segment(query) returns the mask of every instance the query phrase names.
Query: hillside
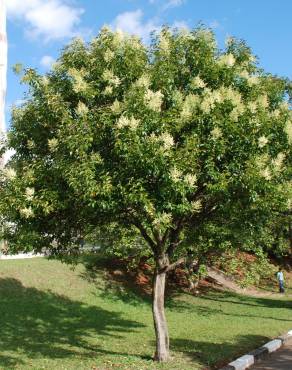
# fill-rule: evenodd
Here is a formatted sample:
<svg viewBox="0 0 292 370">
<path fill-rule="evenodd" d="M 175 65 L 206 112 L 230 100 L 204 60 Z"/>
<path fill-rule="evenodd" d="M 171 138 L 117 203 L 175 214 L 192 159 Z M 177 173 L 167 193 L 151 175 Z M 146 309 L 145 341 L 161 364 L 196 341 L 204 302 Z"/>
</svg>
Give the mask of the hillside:
<svg viewBox="0 0 292 370">
<path fill-rule="evenodd" d="M 97 370 L 120 369 L 211 369 L 265 342 L 270 338 L 291 329 L 292 323 L 290 318 L 292 303 L 284 298 L 272 298 L 249 297 L 226 292 L 207 291 L 198 296 L 175 293 L 169 297 L 166 305 L 171 339 L 172 362 L 167 365 L 155 365 L 151 359 L 154 349 L 154 336 L 150 302 L 148 298 L 136 295 L 134 291 L 120 283 L 107 281 L 109 276 L 104 269 L 100 268 L 93 274 L 88 274 L 83 265 L 77 265 L 74 270 L 58 261 L 51 261 L 41 258 L 29 260 L 0 261 L 0 324 L 1 328 L 0 347 L 0 369 L 93 369 Z"/>
</svg>

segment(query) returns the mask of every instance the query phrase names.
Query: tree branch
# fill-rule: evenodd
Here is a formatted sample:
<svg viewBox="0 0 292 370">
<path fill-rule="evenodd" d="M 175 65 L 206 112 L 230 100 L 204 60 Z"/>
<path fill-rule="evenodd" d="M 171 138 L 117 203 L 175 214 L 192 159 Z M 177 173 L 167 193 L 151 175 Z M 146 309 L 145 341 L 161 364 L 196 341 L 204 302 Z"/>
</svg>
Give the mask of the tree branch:
<svg viewBox="0 0 292 370">
<path fill-rule="evenodd" d="M 183 257 L 179 259 L 175 262 L 169 265 L 165 268 L 165 271 L 168 272 L 175 269 L 177 267 L 182 264 L 186 262 L 186 258 L 184 257 Z"/>
<path fill-rule="evenodd" d="M 140 222 L 136 220 L 132 220 L 132 223 L 137 227 L 141 234 L 141 235 L 146 241 L 149 245 L 154 254 L 158 253 L 157 252 L 157 246 L 150 236 L 148 234 L 146 230 Z"/>
<path fill-rule="evenodd" d="M 163 240 L 159 232 L 160 231 L 157 231 L 154 227 L 153 230 L 153 234 L 156 241 L 158 245 L 162 244 L 162 240 Z"/>
<path fill-rule="evenodd" d="M 170 244 L 166 252 L 169 256 L 171 256 L 176 248 L 181 242 L 180 237 L 180 233 L 183 227 L 183 224 L 184 220 L 182 216 L 178 221 L 176 227 L 177 228 L 171 229 L 169 239 L 170 237 Z"/>
<path fill-rule="evenodd" d="M 165 232 L 162 238 L 162 245 L 164 246 L 169 235 L 170 231 L 169 227 Z"/>
</svg>

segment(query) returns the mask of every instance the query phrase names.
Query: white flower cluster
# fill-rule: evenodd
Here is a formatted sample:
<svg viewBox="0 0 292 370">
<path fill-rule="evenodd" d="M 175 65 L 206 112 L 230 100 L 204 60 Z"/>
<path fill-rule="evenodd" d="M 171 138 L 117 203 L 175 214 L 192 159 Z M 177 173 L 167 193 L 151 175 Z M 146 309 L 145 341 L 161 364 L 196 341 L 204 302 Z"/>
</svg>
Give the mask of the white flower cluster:
<svg viewBox="0 0 292 370">
<path fill-rule="evenodd" d="M 257 111 L 258 107 L 256 103 L 252 101 L 253 102 L 248 102 L 247 106 L 249 110 L 252 114 L 255 114 Z"/>
<path fill-rule="evenodd" d="M 272 177 L 270 169 L 267 166 L 266 168 L 260 171 L 261 176 L 265 178 L 265 179 L 269 181 L 270 179 L 271 181 Z"/>
<path fill-rule="evenodd" d="M 20 212 L 21 216 L 27 219 L 30 218 L 32 218 L 34 215 L 33 209 L 30 207 L 25 207 L 27 208 L 20 209 Z"/>
<path fill-rule="evenodd" d="M 246 70 L 241 70 L 237 75 L 241 78 L 248 79 L 250 76 L 249 72 Z"/>
<path fill-rule="evenodd" d="M 27 187 L 25 191 L 25 196 L 26 200 L 31 201 L 33 198 L 35 193 L 35 189 L 30 187 Z"/>
<path fill-rule="evenodd" d="M 129 128 L 132 130 L 135 130 L 138 126 L 140 122 L 141 121 L 137 120 L 132 116 L 129 118 L 123 115 L 118 119 L 117 124 L 117 128 L 120 129 L 128 127 Z"/>
<path fill-rule="evenodd" d="M 182 172 L 175 167 L 170 170 L 170 176 L 173 181 L 176 182 L 180 181 L 182 176 Z"/>
<path fill-rule="evenodd" d="M 258 107 L 264 109 L 268 107 L 269 105 L 269 103 L 268 98 L 266 94 L 262 95 L 257 98 L 257 103 Z"/>
<path fill-rule="evenodd" d="M 192 94 L 188 94 L 190 95 L 187 95 L 183 103 L 181 115 L 181 119 L 184 121 L 185 121 L 191 118 L 193 114 L 199 106 L 200 104 L 200 100 L 199 96 Z"/>
<path fill-rule="evenodd" d="M 246 79 L 248 85 L 251 87 L 258 84 L 260 81 L 258 76 L 254 75 L 250 75 L 248 71 L 247 70 L 243 70 L 238 73 L 239 78 L 240 77 Z"/>
<path fill-rule="evenodd" d="M 221 87 L 219 90 L 219 92 L 221 96 L 223 101 L 227 100 L 231 101 L 234 106 L 238 106 L 242 104 L 242 98 L 240 92 L 231 88 L 232 87 Z"/>
<path fill-rule="evenodd" d="M 104 95 L 111 95 L 113 92 L 113 87 L 109 85 L 107 86 L 106 87 L 103 92 Z"/>
<path fill-rule="evenodd" d="M 227 100 L 231 102 L 234 107 L 234 111 L 232 112 L 234 120 L 237 120 L 239 115 L 241 115 L 244 111 L 244 106 L 242 102 L 241 94 L 236 90 L 235 90 L 230 87 L 222 87 L 217 90 L 211 90 L 207 88 L 204 91 L 204 96 L 202 102 L 200 106 L 201 110 L 206 114 L 209 114 L 211 110 L 215 108 L 215 104 L 219 104 Z"/>
<path fill-rule="evenodd" d="M 200 107 L 203 112 L 203 113 L 208 114 L 212 111 L 211 110 L 215 107 L 215 102 L 212 96 L 213 95 L 205 95 L 205 96 L 202 102 L 201 103 Z"/>
<path fill-rule="evenodd" d="M 114 102 L 111 106 L 111 110 L 112 112 L 118 114 L 116 113 L 120 113 L 121 109 L 121 105 L 119 101 L 116 98 Z"/>
<path fill-rule="evenodd" d="M 284 130 L 287 135 L 289 144 L 292 144 L 292 122 L 290 119 L 286 124 Z"/>
<path fill-rule="evenodd" d="M 73 79 L 73 88 L 76 93 L 83 92 L 87 90 L 88 86 L 86 81 L 84 80 L 85 74 L 83 70 L 78 70 L 74 68 L 70 68 L 68 71 L 68 75 Z"/>
<path fill-rule="evenodd" d="M 216 128 L 215 126 L 211 132 L 211 135 L 214 140 L 216 140 L 220 138 L 221 136 L 222 138 L 222 132 L 220 128 L 216 126 Z"/>
<path fill-rule="evenodd" d="M 270 156 L 266 154 L 259 156 L 256 159 L 256 160 L 255 164 L 259 171 L 260 176 L 261 176 L 267 180 L 271 180 L 272 179 L 272 175 L 269 167 L 268 166 L 269 163 L 271 163 Z"/>
<path fill-rule="evenodd" d="M 209 30 L 207 29 L 199 29 L 195 34 L 195 38 L 204 40 L 206 43 L 213 47 L 217 46 L 216 45 L 216 41 L 215 41 L 213 33 Z"/>
<path fill-rule="evenodd" d="M 32 168 L 28 168 L 26 171 L 25 176 L 26 180 L 30 182 L 35 181 L 35 176 L 34 172 Z"/>
<path fill-rule="evenodd" d="M 166 55 L 168 55 L 170 52 L 170 44 L 169 40 L 166 36 L 166 35 L 161 34 L 159 38 L 159 48 L 162 53 Z"/>
<path fill-rule="evenodd" d="M 244 113 L 245 109 L 240 92 L 229 87 L 224 87 L 224 86 L 216 90 L 212 90 L 205 87 L 202 101 L 198 95 L 190 94 L 186 97 L 183 106 L 181 116 L 182 120 L 187 120 L 191 118 L 196 109 L 199 108 L 206 114 L 210 113 L 212 109 L 214 109 L 216 104 L 220 104 L 227 100 L 231 102 L 234 107 L 230 114 L 230 118 L 235 121 L 238 121 L 239 116 L 240 116 Z"/>
<path fill-rule="evenodd" d="M 275 110 L 271 112 L 271 117 L 276 119 L 280 117 L 280 110 L 279 109 L 275 109 Z"/>
<path fill-rule="evenodd" d="M 8 168 L 4 168 L 2 171 L 3 175 L 7 178 L 5 179 L 12 180 L 16 177 L 16 171 L 14 169 L 7 167 Z"/>
<path fill-rule="evenodd" d="M 112 70 L 105 69 L 102 75 L 103 80 L 107 82 L 110 85 L 116 87 L 120 85 L 121 81 L 120 81 L 119 77 L 115 76 Z"/>
<path fill-rule="evenodd" d="M 20 108 L 22 107 L 17 107 L 14 105 L 13 104 L 11 111 L 11 112 L 13 119 L 17 120 L 22 118 L 24 115 L 24 109 Z"/>
<path fill-rule="evenodd" d="M 57 149 L 58 145 L 58 139 L 56 138 L 51 138 L 53 139 L 49 139 L 48 142 L 48 146 L 51 152 L 53 152 Z"/>
<path fill-rule="evenodd" d="M 49 80 L 47 76 L 43 76 L 42 79 L 42 81 L 43 87 L 47 87 L 49 84 Z"/>
<path fill-rule="evenodd" d="M 172 95 L 172 100 L 175 105 L 181 107 L 183 103 L 183 95 L 178 89 L 174 89 Z"/>
<path fill-rule="evenodd" d="M 159 141 L 160 139 L 163 143 L 163 146 L 165 150 L 169 150 L 170 148 L 174 146 L 174 140 L 173 138 L 169 133 L 165 132 L 163 133 L 159 136 Z"/>
<path fill-rule="evenodd" d="M 247 79 L 247 84 L 251 87 L 255 85 L 259 84 L 260 81 L 258 76 L 252 75 L 253 76 L 249 76 Z"/>
<path fill-rule="evenodd" d="M 190 39 L 188 40 L 192 39 L 193 41 L 194 37 L 194 34 L 191 32 L 190 31 L 186 26 L 181 26 L 183 27 L 178 28 L 177 33 L 180 38 L 185 39 Z"/>
<path fill-rule="evenodd" d="M 120 29 L 117 30 L 117 31 L 113 33 L 113 39 L 112 41 L 115 48 L 116 46 L 116 48 L 120 47 L 122 43 L 126 38 L 126 36 L 127 36 L 125 32 L 124 32 Z"/>
<path fill-rule="evenodd" d="M 144 101 L 150 109 L 154 111 L 159 112 L 161 111 L 161 107 L 163 100 L 163 94 L 159 91 L 157 91 L 155 92 L 149 89 L 146 90 Z"/>
<path fill-rule="evenodd" d="M 83 116 L 87 114 L 88 112 L 88 107 L 82 102 L 80 101 L 79 100 L 78 105 L 76 109 L 76 113 L 81 116 Z"/>
<path fill-rule="evenodd" d="M 107 63 L 111 62 L 114 57 L 114 52 L 112 50 L 108 49 L 107 48 L 104 54 L 104 59 L 106 63 Z"/>
<path fill-rule="evenodd" d="M 184 180 L 189 187 L 193 188 L 196 184 L 197 180 L 197 176 L 195 174 L 191 174 L 189 173 L 184 176 Z"/>
<path fill-rule="evenodd" d="M 221 66 L 231 67 L 234 66 L 236 60 L 235 59 L 233 55 L 234 54 L 228 53 L 230 54 L 225 54 L 221 55 L 218 59 L 218 64 Z"/>
<path fill-rule="evenodd" d="M 227 87 L 223 87 L 219 89 L 223 100 L 228 100 L 232 103 L 234 107 L 232 111 L 230 113 L 230 117 L 233 121 L 237 122 L 240 116 L 244 113 L 245 109 L 243 102 L 242 104 L 242 99 L 241 95 L 238 91 L 231 88 L 232 87 L 225 88 Z"/>
<path fill-rule="evenodd" d="M 28 141 L 27 139 L 27 146 L 30 150 L 35 148 L 35 144 L 33 140 L 29 139 Z"/>
<path fill-rule="evenodd" d="M 235 122 L 238 122 L 239 118 L 244 112 L 245 111 L 244 109 L 244 105 L 242 104 L 237 105 L 239 106 L 234 107 L 232 111 L 230 112 L 230 116 L 229 114 L 231 120 Z"/>
<path fill-rule="evenodd" d="M 249 57 L 249 61 L 252 63 L 256 62 L 257 59 L 256 58 L 254 55 L 250 54 Z"/>
<path fill-rule="evenodd" d="M 48 94 L 47 97 L 47 101 L 48 105 L 52 107 L 56 112 L 61 110 L 61 106 L 60 102 L 62 99 L 61 94 L 59 93 L 55 93 L 53 94 Z M 77 91 L 75 88 L 75 86 L 74 84 L 73 89 L 76 93 Z M 82 92 L 80 91 L 78 90 L 78 92 Z M 81 90 L 84 91 L 86 90 Z"/>
<path fill-rule="evenodd" d="M 196 89 L 199 88 L 204 88 L 206 85 L 204 81 L 198 76 L 197 76 L 193 78 L 192 78 L 190 82 L 191 89 L 192 88 Z"/>
<path fill-rule="evenodd" d="M 200 212 L 202 208 L 202 204 L 201 200 L 195 200 L 197 201 L 193 201 L 192 200 L 191 205 L 192 212 L 197 213 L 199 213 Z"/>
<path fill-rule="evenodd" d="M 144 87 L 148 89 L 150 85 L 150 78 L 147 74 L 143 74 L 136 82 L 136 85 L 139 87 Z"/>
<path fill-rule="evenodd" d="M 154 217 L 155 212 L 155 208 L 152 202 L 148 200 L 147 204 L 143 205 L 145 206 L 143 207 L 147 214 L 152 218 Z"/>
<path fill-rule="evenodd" d="M 265 136 L 261 136 L 258 140 L 258 144 L 259 148 L 263 148 L 269 141 Z"/>
<path fill-rule="evenodd" d="M 282 170 L 285 158 L 286 157 L 284 153 L 280 152 L 275 159 L 272 160 L 272 164 L 276 172 L 280 172 Z"/>
<path fill-rule="evenodd" d="M 130 47 L 132 49 L 140 50 L 144 48 L 144 46 L 142 42 L 141 41 L 140 37 L 135 35 L 131 35 L 130 37 L 126 38 L 126 42 Z"/>
<path fill-rule="evenodd" d="M 159 228 L 163 227 L 167 227 L 171 224 L 172 220 L 172 215 L 168 213 L 164 212 L 161 213 L 161 214 L 156 217 L 153 221 L 153 225 Z"/>
<path fill-rule="evenodd" d="M 200 106 L 201 110 L 206 114 L 209 114 L 212 109 L 214 108 L 216 103 L 221 103 L 224 101 L 224 97 L 225 98 L 220 89 L 218 90 L 211 90 L 207 88 L 204 91 L 204 96 Z"/>
</svg>

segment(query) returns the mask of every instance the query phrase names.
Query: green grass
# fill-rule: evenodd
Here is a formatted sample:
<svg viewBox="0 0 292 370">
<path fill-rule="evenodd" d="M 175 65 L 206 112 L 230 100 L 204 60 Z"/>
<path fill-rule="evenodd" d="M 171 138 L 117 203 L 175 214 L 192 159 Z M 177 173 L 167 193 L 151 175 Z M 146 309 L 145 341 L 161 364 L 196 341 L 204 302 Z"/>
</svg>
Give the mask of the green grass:
<svg viewBox="0 0 292 370">
<path fill-rule="evenodd" d="M 104 277 L 101 270 L 94 280 L 86 279 L 87 275 L 83 266 L 79 264 L 74 271 L 61 262 L 42 259 L 0 261 L 0 369 L 74 369 L 78 370 L 89 369 L 103 370 L 112 369 L 179 369 L 184 370 L 213 368 L 264 343 L 269 339 L 292 328 L 291 315 L 292 303 L 286 299 L 250 298 L 227 293 L 210 292 L 198 297 L 180 293 L 167 301 L 167 316 L 171 339 L 171 351 L 173 358 L 172 363 L 160 365 L 152 362 L 151 357 L 154 351 L 154 337 L 150 302 L 122 289 L 115 293 L 109 290 L 104 290 Z"/>
</svg>

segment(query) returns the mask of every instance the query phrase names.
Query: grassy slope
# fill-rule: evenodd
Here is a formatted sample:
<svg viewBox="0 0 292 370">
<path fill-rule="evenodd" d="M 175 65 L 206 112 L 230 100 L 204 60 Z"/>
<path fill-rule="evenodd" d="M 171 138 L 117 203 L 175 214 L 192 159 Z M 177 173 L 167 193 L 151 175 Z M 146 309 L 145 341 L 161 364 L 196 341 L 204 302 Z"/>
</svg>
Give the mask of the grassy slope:
<svg viewBox="0 0 292 370">
<path fill-rule="evenodd" d="M 153 353 L 154 339 L 150 304 L 122 290 L 116 295 L 102 289 L 103 285 L 102 272 L 94 283 L 83 278 L 85 268 L 78 266 L 73 272 L 68 266 L 56 261 L 48 261 L 43 259 L 0 261 L 0 369 L 94 369 L 98 370 L 111 369 L 205 369 L 232 358 L 262 344 L 267 340 L 292 328 L 291 315 L 292 304 L 286 299 L 251 298 L 228 294 L 211 292 L 202 297 L 194 297 L 186 294 L 178 296 L 167 302 L 167 316 L 170 330 L 173 361 L 167 365 L 154 364 L 150 359 Z"/>
</svg>

